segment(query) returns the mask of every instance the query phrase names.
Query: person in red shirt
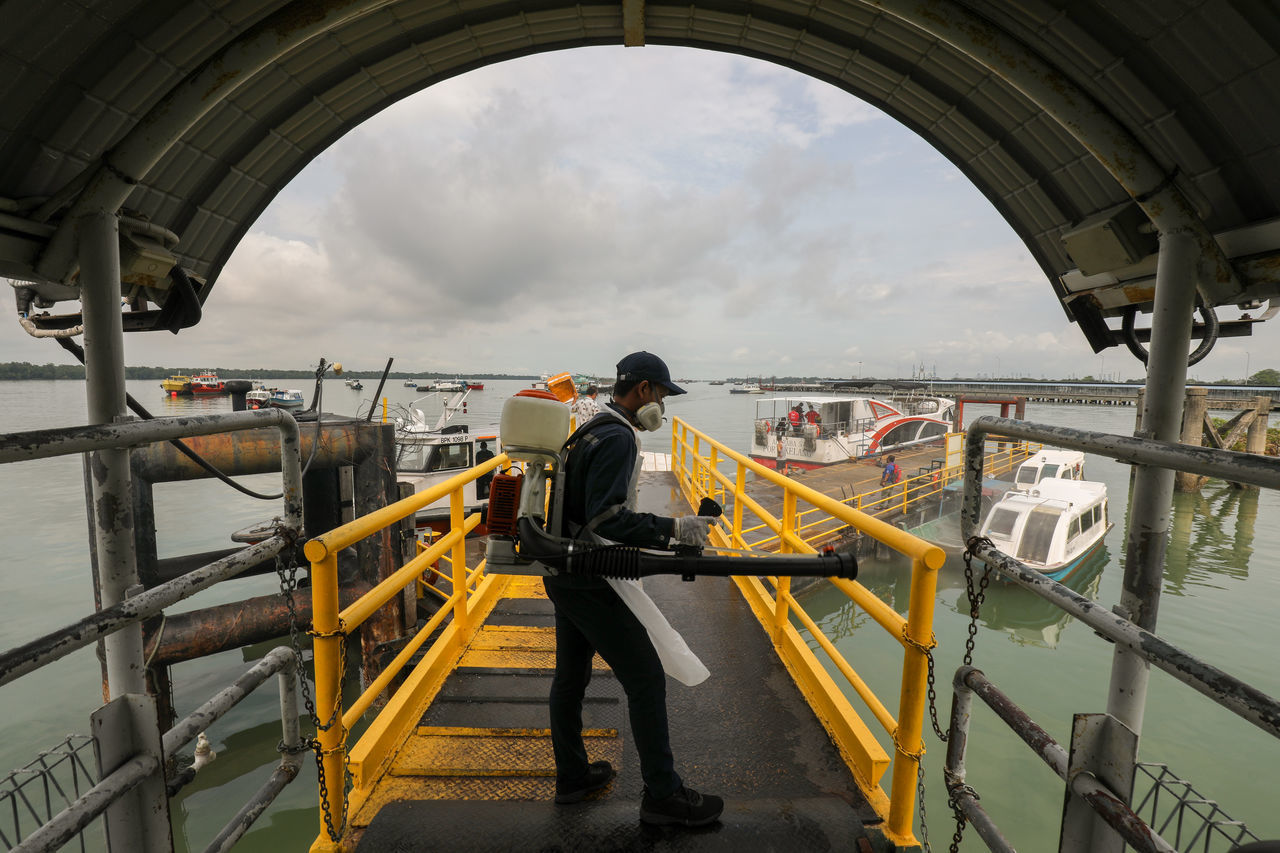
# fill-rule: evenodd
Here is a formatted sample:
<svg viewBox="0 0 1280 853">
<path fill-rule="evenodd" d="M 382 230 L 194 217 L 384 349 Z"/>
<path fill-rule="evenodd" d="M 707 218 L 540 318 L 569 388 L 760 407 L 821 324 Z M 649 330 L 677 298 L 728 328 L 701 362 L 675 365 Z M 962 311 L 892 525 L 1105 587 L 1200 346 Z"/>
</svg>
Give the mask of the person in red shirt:
<svg viewBox="0 0 1280 853">
<path fill-rule="evenodd" d="M 802 420 L 802 408 L 801 404 L 797 404 L 793 409 L 791 409 L 788 415 L 789 422 L 793 433 L 799 433 Z"/>
</svg>

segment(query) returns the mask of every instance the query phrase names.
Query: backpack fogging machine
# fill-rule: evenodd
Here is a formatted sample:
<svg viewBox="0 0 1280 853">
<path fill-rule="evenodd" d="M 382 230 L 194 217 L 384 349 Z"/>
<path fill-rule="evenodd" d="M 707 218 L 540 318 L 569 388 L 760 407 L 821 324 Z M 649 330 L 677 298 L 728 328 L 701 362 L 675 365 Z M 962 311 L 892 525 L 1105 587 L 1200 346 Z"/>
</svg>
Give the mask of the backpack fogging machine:
<svg viewBox="0 0 1280 853">
<path fill-rule="evenodd" d="M 856 556 L 828 548 L 819 555 L 766 555 L 751 557 L 704 553 L 702 547 L 677 545 L 668 551 L 578 540 L 558 535 L 563 528 L 566 449 L 584 429 L 567 441 L 569 410 L 554 394 L 530 389 L 519 392 L 504 403 L 499 433 L 502 452 L 525 465 L 524 474 L 497 472 L 491 480 L 487 521 L 486 559 L 488 572 L 501 574 L 542 575 L 572 574 L 576 576 L 629 579 L 662 574 L 680 575 L 686 582 L 701 576 L 761 575 L 857 578 Z M 722 508 L 714 501 L 704 497 L 698 515 L 719 516 Z"/>
</svg>

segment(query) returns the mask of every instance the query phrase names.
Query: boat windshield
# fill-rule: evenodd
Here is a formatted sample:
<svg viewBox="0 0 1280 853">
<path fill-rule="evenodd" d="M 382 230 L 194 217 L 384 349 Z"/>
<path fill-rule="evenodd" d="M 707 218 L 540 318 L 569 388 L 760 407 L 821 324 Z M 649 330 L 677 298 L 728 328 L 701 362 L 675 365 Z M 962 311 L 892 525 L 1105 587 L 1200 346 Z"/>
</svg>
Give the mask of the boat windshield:
<svg viewBox="0 0 1280 853">
<path fill-rule="evenodd" d="M 1028 515 L 1018 547 L 1016 556 L 1020 561 L 1047 564 L 1055 529 L 1064 510 L 1060 507 L 1038 506 L 1033 509 Z"/>
<path fill-rule="evenodd" d="M 397 470 L 409 472 L 432 472 L 467 468 L 471 466 L 471 444 L 466 442 L 461 443 L 439 444 L 416 443 L 409 441 L 402 441 L 397 462 Z"/>
<path fill-rule="evenodd" d="M 1012 532 L 1018 516 L 1017 511 L 997 506 L 992 513 L 988 525 L 988 533 L 1008 539 L 1012 536 Z"/>
<path fill-rule="evenodd" d="M 1036 484 L 1039 468 L 1033 465 L 1024 465 L 1018 468 L 1016 476 L 1016 482 L 1020 484 Z"/>
<path fill-rule="evenodd" d="M 427 471 L 462 469 L 470 466 L 470 445 L 461 443 L 438 446 L 428 460 Z"/>
<path fill-rule="evenodd" d="M 400 471 L 424 471 L 427 457 L 432 445 L 417 444 L 405 442 L 401 443 L 396 468 Z"/>
</svg>

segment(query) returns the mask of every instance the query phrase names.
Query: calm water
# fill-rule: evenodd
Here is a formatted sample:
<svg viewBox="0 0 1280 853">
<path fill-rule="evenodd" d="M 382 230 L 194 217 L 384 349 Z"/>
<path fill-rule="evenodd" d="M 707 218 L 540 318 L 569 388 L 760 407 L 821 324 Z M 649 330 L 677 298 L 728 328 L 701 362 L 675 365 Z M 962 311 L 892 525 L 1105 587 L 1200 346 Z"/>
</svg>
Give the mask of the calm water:
<svg viewBox="0 0 1280 853">
<path fill-rule="evenodd" d="M 1158 632 L 1167 638 L 1274 696 L 1280 694 L 1280 669 L 1274 663 L 1280 628 L 1270 611 L 1280 596 L 1280 500 L 1274 493 L 1240 492 L 1212 480 L 1198 495 L 1178 496 Z M 69 458 L 0 467 L 0 527 L 6 547 L 5 596 L 0 601 L 0 644 L 7 648 L 92 611 L 80 459 Z M 980 620 L 975 663 L 1062 742 L 1069 738 L 1071 713 L 1104 711 L 1112 648 L 1087 629 L 1017 589 L 994 586 Z M 1263 837 L 1280 837 L 1280 817 L 1275 810 L 1280 744 L 1157 671 L 1152 677 L 1142 750 L 1144 760 L 1165 762 Z M 269 773 L 279 735 L 274 689 L 251 696 L 208 733 L 219 756 L 173 804 L 178 849 L 201 849 Z M 984 709 L 977 709 L 970 739 L 969 779 L 1010 839 L 1023 850 L 1055 850 L 1063 785 Z M 16 767 L 69 733 L 87 731 L 87 714 L 101 702 L 97 660 L 86 649 L 0 692 L 0 766 Z M 226 547 L 231 532 L 278 511 L 218 484 L 200 482 L 157 485 L 160 556 Z M 875 623 L 836 592 L 819 590 L 804 603 L 890 708 L 895 710 L 902 651 Z M 0 433 L 76 424 L 86 421 L 83 384 L 65 382 L 0 382 Z M 316 833 L 314 764 L 307 763 L 303 776 L 286 790 L 238 849 L 253 851 L 301 849 Z M 1119 600 L 1129 468 L 1089 456 L 1087 476 L 1108 482 L 1114 525 L 1100 559 L 1072 584 L 1108 606 Z M 669 400 L 668 411 L 745 451 L 758 396 L 728 394 L 727 387 L 693 383 L 687 396 Z M 945 685 L 960 662 L 968 617 L 959 561 L 942 569 L 936 623 L 939 681 Z M 244 669 L 265 648 L 219 655 L 173 668 L 179 714 L 187 713 Z M 1126 434 L 1132 430 L 1133 409 L 1032 404 L 1028 419 Z M 940 774 L 944 749 L 930 734 L 926 761 L 931 840 L 943 849 L 952 831 Z M 157 415 L 230 409 L 226 400 L 165 399 L 155 380 L 129 382 L 129 391 Z M 862 582 L 904 613 L 909 583 L 906 567 L 893 562 L 864 565 Z M 464 420 L 478 427 L 496 424 L 503 399 L 526 383 L 507 380 L 473 393 Z M 182 604 L 191 609 L 273 592 L 274 577 L 234 580 Z M 376 382 L 357 393 L 334 380 L 326 383 L 325 410 L 348 414 L 368 404 Z M 395 380 L 384 391 L 394 406 L 421 396 Z M 669 449 L 669 433 L 646 435 L 646 449 Z M 266 490 L 279 478 L 264 475 L 241 479 Z M 949 716 L 949 689 L 941 689 L 940 719 Z M 310 383 L 282 379 L 281 387 L 301 387 L 310 399 Z M 963 850 L 984 849 L 969 830 Z M 993 409 L 965 407 L 973 417 Z"/>
</svg>

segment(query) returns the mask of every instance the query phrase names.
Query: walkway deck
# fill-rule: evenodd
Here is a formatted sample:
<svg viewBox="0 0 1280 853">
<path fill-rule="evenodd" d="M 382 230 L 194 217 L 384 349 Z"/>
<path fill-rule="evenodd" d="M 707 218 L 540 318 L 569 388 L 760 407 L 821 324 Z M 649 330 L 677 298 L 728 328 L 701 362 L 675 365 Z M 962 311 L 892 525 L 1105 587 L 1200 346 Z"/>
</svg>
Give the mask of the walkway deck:
<svg viewBox="0 0 1280 853">
<path fill-rule="evenodd" d="M 728 805 L 720 823 L 697 831 L 649 828 L 637 820 L 642 783 L 625 716 L 625 699 L 618 684 L 599 659 L 583 714 L 592 758 L 608 758 L 619 771 L 616 781 L 595 798 L 573 806 L 554 806 L 554 770 L 545 710 L 554 658 L 553 616 L 539 579 L 516 578 L 432 706 L 367 804 L 351 818 L 361 833 L 358 851 L 558 849 L 562 850 L 868 850 L 883 842 L 864 827 L 877 821 L 833 744 L 772 650 L 770 641 L 731 581 L 710 577 L 687 584 L 675 578 L 648 578 L 644 587 L 713 673 L 707 681 L 692 689 L 668 679 L 668 702 L 676 766 L 690 786 L 724 796 Z M 665 513 L 675 494 L 670 474 L 645 474 L 642 481 L 642 508 Z"/>
</svg>

